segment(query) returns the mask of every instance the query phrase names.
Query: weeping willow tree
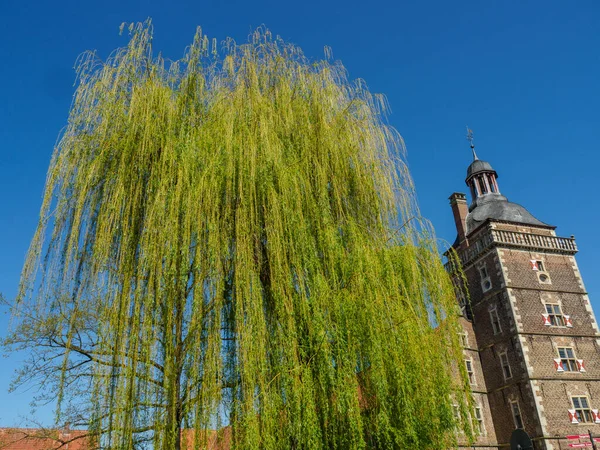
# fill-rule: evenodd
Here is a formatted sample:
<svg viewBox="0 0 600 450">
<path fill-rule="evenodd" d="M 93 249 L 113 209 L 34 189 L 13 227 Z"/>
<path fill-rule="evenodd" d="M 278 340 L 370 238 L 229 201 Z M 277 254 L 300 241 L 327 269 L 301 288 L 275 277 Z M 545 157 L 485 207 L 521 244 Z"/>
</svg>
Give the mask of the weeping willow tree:
<svg viewBox="0 0 600 450">
<path fill-rule="evenodd" d="M 104 62 L 87 53 L 78 63 L 78 83 L 67 126 L 59 140 L 50 165 L 38 227 L 24 266 L 20 293 L 15 304 L 15 325 L 8 344 L 32 350 L 32 358 L 17 377 L 17 383 L 35 380 L 57 404 L 57 421 L 70 420 L 88 428 L 100 448 L 206 448 L 208 444 L 241 449 L 439 449 L 453 446 L 458 427 L 470 437 L 469 420 L 455 421 L 456 411 L 468 419 L 469 404 L 462 363 L 453 289 L 430 236 L 418 223 L 412 183 L 403 160 L 402 138 L 385 122 L 385 101 L 370 93 L 363 82 L 350 82 L 343 66 L 329 57 L 312 63 L 299 49 L 259 28 L 243 46 L 227 39 L 219 48 L 199 31 L 182 60 L 168 63 L 151 51 L 152 27 L 149 23 L 130 26 L 130 42 Z"/>
</svg>

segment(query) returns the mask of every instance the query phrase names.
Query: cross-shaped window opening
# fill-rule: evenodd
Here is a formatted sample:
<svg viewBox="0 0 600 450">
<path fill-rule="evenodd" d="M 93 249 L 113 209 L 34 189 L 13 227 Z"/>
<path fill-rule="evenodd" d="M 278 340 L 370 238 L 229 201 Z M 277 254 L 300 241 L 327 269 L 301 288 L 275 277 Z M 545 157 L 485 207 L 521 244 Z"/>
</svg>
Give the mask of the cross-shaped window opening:
<svg viewBox="0 0 600 450">
<path fill-rule="evenodd" d="M 575 396 L 571 398 L 572 400 L 573 407 L 577 416 L 577 420 L 581 423 L 593 423 L 593 416 L 586 396 Z"/>
<path fill-rule="evenodd" d="M 565 372 L 567 371 L 572 372 L 577 372 L 578 370 L 576 359 L 574 353 L 573 348 L 569 347 L 559 347 L 558 350 L 559 356 L 561 360 L 562 367 Z"/>
<path fill-rule="evenodd" d="M 561 308 L 560 304 L 551 304 L 547 303 L 545 306 L 550 322 L 552 326 L 564 326 L 566 325 Z"/>
</svg>

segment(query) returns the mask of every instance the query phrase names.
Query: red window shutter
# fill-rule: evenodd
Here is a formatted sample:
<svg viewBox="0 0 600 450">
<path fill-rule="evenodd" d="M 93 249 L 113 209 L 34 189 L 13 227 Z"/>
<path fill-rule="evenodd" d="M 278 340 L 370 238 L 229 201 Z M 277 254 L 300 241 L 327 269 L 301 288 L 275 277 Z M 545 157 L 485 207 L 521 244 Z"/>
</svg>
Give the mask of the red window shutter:
<svg viewBox="0 0 600 450">
<path fill-rule="evenodd" d="M 542 314 L 543 318 L 543 324 L 546 326 L 550 326 L 552 325 L 548 314 Z"/>
<path fill-rule="evenodd" d="M 582 359 L 578 359 L 576 360 L 578 371 L 581 372 L 586 372 L 585 365 L 584 367 L 584 362 Z"/>
<path fill-rule="evenodd" d="M 569 419 L 570 423 L 574 424 L 578 424 L 579 422 L 577 418 L 576 411 L 573 409 L 569 409 L 568 411 L 569 415 Z"/>
<path fill-rule="evenodd" d="M 565 323 L 567 327 L 573 327 L 573 325 L 571 317 L 568 315 L 564 315 Z"/>
<path fill-rule="evenodd" d="M 592 409 L 592 413 L 594 422 L 596 423 L 600 423 L 600 414 L 599 414 L 597 409 Z"/>
<path fill-rule="evenodd" d="M 530 260 L 530 263 L 531 267 L 534 271 L 538 271 L 539 270 L 537 264 L 537 260 Z"/>
<path fill-rule="evenodd" d="M 562 362 L 560 358 L 555 358 L 554 360 L 554 364 L 557 372 L 564 372 L 564 369 L 562 365 Z"/>
</svg>

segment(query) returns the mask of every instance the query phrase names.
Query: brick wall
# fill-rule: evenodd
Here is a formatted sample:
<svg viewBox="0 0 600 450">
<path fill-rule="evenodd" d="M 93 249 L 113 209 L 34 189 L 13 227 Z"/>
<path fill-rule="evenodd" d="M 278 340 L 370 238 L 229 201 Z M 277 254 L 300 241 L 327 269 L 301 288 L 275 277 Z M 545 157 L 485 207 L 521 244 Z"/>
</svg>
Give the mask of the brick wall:
<svg viewBox="0 0 600 450">
<path fill-rule="evenodd" d="M 483 378 L 480 394 L 484 404 L 489 404 L 489 417 L 493 423 L 495 436 L 500 445 L 507 444 L 515 426 L 510 402 L 518 403 L 525 429 L 533 439 L 537 449 L 557 449 L 568 448 L 564 435 L 579 434 L 589 428 L 600 435 L 600 424 L 570 424 L 568 409 L 572 409 L 571 396 L 586 396 L 592 409 L 600 409 L 600 343 L 597 325 L 574 256 L 547 252 L 505 248 L 495 248 L 491 246 L 482 252 L 464 268 L 472 302 L 473 324 L 469 325 L 477 350 L 473 349 L 468 352 L 473 359 L 478 356 L 480 364 L 475 366 L 477 382 Z M 478 230 L 465 241 L 459 251 L 485 242 L 486 234 L 496 229 L 551 236 L 556 236 L 553 229 L 492 222 Z M 583 360 L 586 372 L 572 371 L 558 372 L 554 360 L 559 358 L 558 347 L 573 348 L 575 359 Z M 545 325 L 546 303 L 559 304 L 563 314 L 570 317 L 572 326 Z M 505 379 L 500 356 L 505 353 L 512 375 Z M 494 309 L 501 329 L 495 331 L 489 314 Z M 482 285 L 481 267 L 485 269 L 492 287 Z M 542 271 L 533 269 L 531 260 L 542 262 Z M 484 445 L 493 441 L 480 442 Z"/>
<path fill-rule="evenodd" d="M 545 422 L 545 437 L 563 437 L 569 434 L 579 434 L 588 429 L 600 434 L 600 424 L 570 424 L 568 409 L 572 409 L 571 396 L 576 395 L 586 396 L 592 408 L 600 408 L 600 356 L 596 322 L 573 256 L 505 249 L 500 251 L 502 262 L 508 279 L 507 286 L 519 312 L 522 336 L 529 358 L 529 375 L 541 409 L 540 420 Z M 576 359 L 584 360 L 585 372 L 567 370 L 558 372 L 553 359 L 559 359 L 558 347 L 572 348 Z M 563 314 L 570 316 L 572 327 L 545 325 L 542 314 L 546 314 L 545 303 L 559 304 Z M 539 272 L 532 269 L 530 259 L 543 261 L 544 272 L 549 276 L 550 283 L 540 283 Z M 567 441 L 558 439 L 546 439 L 547 448 L 568 448 Z"/>
<path fill-rule="evenodd" d="M 482 448 L 497 449 L 496 443 L 497 443 L 495 430 L 490 407 L 487 396 L 487 389 L 484 375 L 482 369 L 481 362 L 478 349 L 478 345 L 472 323 L 464 318 L 461 318 L 461 324 L 466 335 L 466 345 L 463 346 L 465 358 L 472 360 L 475 376 L 475 382 L 471 386 L 475 404 L 480 406 L 483 419 L 483 431 L 476 441 L 477 448 Z M 468 445 L 459 436 L 459 442 L 463 444 L 458 448 L 472 448 L 472 446 Z"/>
</svg>

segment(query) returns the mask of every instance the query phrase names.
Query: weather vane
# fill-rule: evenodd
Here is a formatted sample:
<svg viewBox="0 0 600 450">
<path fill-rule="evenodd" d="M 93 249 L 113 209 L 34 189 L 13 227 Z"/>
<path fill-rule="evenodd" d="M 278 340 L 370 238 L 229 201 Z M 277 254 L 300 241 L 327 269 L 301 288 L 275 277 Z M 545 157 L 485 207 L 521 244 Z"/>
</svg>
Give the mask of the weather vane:
<svg viewBox="0 0 600 450">
<path fill-rule="evenodd" d="M 475 147 L 474 143 L 473 130 L 471 129 L 467 126 L 467 139 L 470 143 L 470 148 L 472 149 L 474 161 L 475 160 L 479 159 L 478 158 L 475 152 Z"/>
</svg>

